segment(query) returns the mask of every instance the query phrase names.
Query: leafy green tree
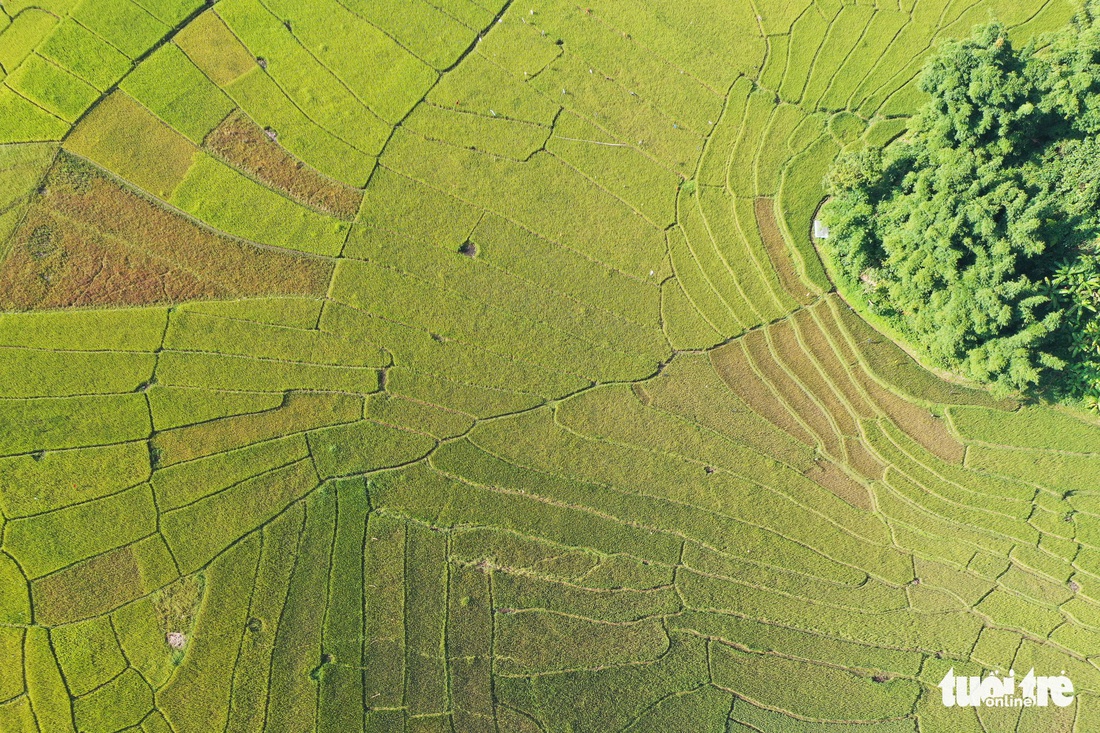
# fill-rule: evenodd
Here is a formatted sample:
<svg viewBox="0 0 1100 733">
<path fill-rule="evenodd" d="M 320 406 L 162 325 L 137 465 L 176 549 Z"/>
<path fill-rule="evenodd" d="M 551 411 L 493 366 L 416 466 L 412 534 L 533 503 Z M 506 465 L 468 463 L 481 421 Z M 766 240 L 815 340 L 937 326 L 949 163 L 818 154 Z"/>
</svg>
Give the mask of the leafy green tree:
<svg viewBox="0 0 1100 733">
<path fill-rule="evenodd" d="M 1100 0 L 1092 0 L 1078 19 L 1040 52 L 1034 44 L 1016 49 L 1001 24 L 981 25 L 969 39 L 945 43 L 925 67 L 920 83 L 929 100 L 912 121 L 908 134 L 883 150 L 865 150 L 841 156 L 826 182 L 830 198 L 822 213 L 833 234 L 826 249 L 850 287 L 860 289 L 870 307 L 891 321 L 939 364 L 1005 391 L 1040 387 L 1055 392 L 1100 395 L 1100 325 L 1097 321 L 1100 286 L 1100 142 Z M 1051 377 L 1067 368 L 1073 378 L 1056 384 Z"/>
</svg>

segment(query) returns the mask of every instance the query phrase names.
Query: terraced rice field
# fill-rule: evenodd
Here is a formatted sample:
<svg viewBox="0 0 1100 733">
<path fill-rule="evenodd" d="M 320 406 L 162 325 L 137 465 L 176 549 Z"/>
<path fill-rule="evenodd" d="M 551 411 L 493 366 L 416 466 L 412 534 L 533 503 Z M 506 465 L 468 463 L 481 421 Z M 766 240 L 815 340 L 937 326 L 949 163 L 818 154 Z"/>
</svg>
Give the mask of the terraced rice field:
<svg viewBox="0 0 1100 733">
<path fill-rule="evenodd" d="M 406 731 L 413 733 L 1082 731 L 1100 731 L 1100 427 L 1067 412 L 997 400 L 929 373 L 853 313 L 831 288 L 808 235 L 826 170 L 842 148 L 889 141 L 921 102 L 914 78 L 934 45 L 996 15 L 1020 42 L 1067 23 L 1076 9 L 1070 0 L 585 0 L 217 0 L 0 0 L 0 532 L 0 732 Z M 960 675 L 1010 669 L 1071 677 L 1078 694 L 1069 708 L 944 708 L 937 685 L 949 668 Z"/>
</svg>

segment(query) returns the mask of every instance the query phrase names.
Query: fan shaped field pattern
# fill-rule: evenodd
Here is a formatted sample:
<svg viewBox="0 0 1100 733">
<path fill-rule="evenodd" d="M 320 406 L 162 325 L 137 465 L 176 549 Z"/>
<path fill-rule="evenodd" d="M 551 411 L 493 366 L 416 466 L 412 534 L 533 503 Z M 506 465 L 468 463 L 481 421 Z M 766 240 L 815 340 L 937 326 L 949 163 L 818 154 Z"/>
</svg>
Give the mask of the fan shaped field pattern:
<svg viewBox="0 0 1100 733">
<path fill-rule="evenodd" d="M 0 533 L 0 731 L 182 733 L 215 731 L 696 732 L 1090 731 L 1100 729 L 1100 428 L 1069 413 L 1007 402 L 935 377 L 861 320 L 833 292 L 808 237 L 826 169 L 843 147 L 882 143 L 901 133 L 921 98 L 914 79 L 932 46 L 996 15 L 1020 42 L 1070 20 L 1070 0 L 737 0 L 593 0 L 590 6 L 550 0 L 0 0 Z M 944 708 L 936 685 L 951 667 L 958 675 L 1012 669 L 1070 676 L 1079 694 L 1067 709 Z"/>
</svg>

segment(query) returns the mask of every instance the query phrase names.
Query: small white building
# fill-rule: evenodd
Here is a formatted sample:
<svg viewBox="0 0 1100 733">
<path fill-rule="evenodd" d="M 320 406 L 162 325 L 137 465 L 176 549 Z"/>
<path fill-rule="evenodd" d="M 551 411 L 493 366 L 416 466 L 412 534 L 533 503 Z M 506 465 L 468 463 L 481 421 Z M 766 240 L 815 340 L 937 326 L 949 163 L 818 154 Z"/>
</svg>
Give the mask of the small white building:
<svg viewBox="0 0 1100 733">
<path fill-rule="evenodd" d="M 829 228 L 822 223 L 819 219 L 815 219 L 813 223 L 813 235 L 815 239 L 829 239 Z"/>
</svg>

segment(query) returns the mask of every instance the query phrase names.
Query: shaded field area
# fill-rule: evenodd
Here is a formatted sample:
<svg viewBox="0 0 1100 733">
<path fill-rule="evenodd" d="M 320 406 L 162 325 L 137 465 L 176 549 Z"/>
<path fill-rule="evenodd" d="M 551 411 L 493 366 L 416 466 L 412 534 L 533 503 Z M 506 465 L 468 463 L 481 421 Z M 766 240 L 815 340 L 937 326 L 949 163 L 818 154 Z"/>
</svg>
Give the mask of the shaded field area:
<svg viewBox="0 0 1100 733">
<path fill-rule="evenodd" d="M 1029 4 L 999 0 L 600 2 L 584 8 L 556 0 L 374 0 L 56 0 L 0 4 L 0 640 L 0 730 L 87 733 L 249 731 L 532 733 L 1091 731 L 1100 726 L 1100 426 L 1086 415 L 1004 399 L 935 376 L 862 320 L 834 292 L 809 238 L 825 172 L 840 152 L 893 139 L 922 101 L 915 78 L 937 39 L 960 36 L 995 14 L 1021 42 L 1068 23 L 1076 7 L 1066 0 Z M 1078 695 L 1069 708 L 945 708 L 937 684 L 952 667 L 958 676 L 1031 669 L 1071 677 Z"/>
</svg>

